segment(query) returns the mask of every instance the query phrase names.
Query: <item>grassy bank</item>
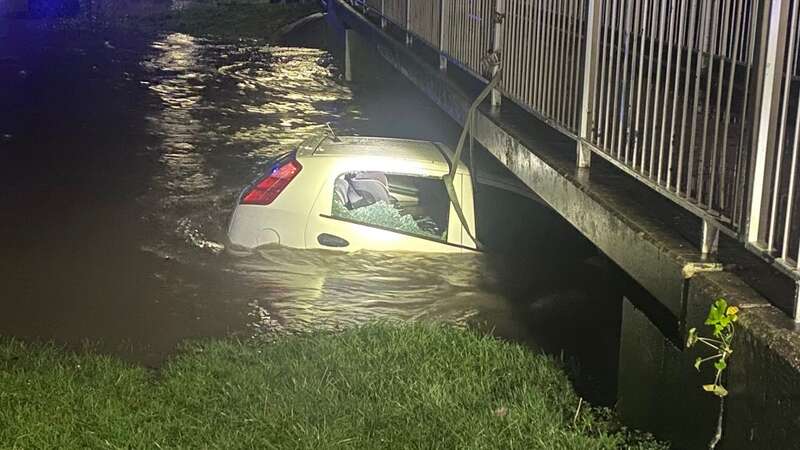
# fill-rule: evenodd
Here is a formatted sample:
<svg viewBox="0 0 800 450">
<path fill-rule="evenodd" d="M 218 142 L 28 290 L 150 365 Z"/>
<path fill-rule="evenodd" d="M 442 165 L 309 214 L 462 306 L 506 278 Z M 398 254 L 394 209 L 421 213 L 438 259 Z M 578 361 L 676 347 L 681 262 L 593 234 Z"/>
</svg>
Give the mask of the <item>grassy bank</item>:
<svg viewBox="0 0 800 450">
<path fill-rule="evenodd" d="M 552 360 L 520 347 L 445 326 L 376 324 L 338 333 L 281 337 L 275 343 L 219 341 L 190 345 L 157 373 L 127 365 L 113 358 L 67 352 L 50 347 L 29 346 L 13 340 L 0 340 L 0 446 L 25 448 L 162 448 L 420 448 L 574 449 L 661 448 L 652 442 L 615 429 L 601 413 L 583 405 L 576 417 L 579 401 L 564 374 Z"/>
</svg>

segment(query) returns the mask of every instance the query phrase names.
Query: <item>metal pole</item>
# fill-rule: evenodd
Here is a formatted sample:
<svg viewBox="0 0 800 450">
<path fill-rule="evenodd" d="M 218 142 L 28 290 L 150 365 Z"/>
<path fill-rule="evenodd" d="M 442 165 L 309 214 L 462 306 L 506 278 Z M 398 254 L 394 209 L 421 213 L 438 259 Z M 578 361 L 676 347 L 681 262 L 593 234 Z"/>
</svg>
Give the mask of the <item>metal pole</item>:
<svg viewBox="0 0 800 450">
<path fill-rule="evenodd" d="M 385 6 L 386 0 L 381 0 L 381 19 L 380 17 L 381 28 L 384 29 L 387 27 L 387 22 L 385 14 Z"/>
<path fill-rule="evenodd" d="M 594 126 L 594 112 L 593 108 L 595 103 L 597 64 L 600 38 L 601 0 L 590 0 L 587 14 L 586 48 L 585 47 L 583 70 L 584 75 L 582 93 L 581 117 L 577 155 L 577 165 L 581 168 L 590 168 L 591 152 L 587 141 L 591 139 L 591 133 Z"/>
<path fill-rule="evenodd" d="M 447 36 L 446 32 L 447 28 L 446 14 L 447 10 L 447 2 L 450 0 L 440 0 L 440 21 L 439 52 L 440 50 L 439 59 L 439 68 L 442 72 L 447 70 L 447 60 L 445 53 Z"/>
<path fill-rule="evenodd" d="M 793 310 L 793 318 L 796 323 L 800 323 L 800 280 L 796 281 L 794 301 Z"/>
<path fill-rule="evenodd" d="M 406 45 L 410 46 L 413 45 L 413 37 L 410 31 L 411 29 L 411 6 L 412 0 L 406 0 L 406 19 L 405 23 L 406 35 Z"/>
<path fill-rule="evenodd" d="M 505 13 L 505 0 L 496 0 L 495 4 L 494 19 L 494 38 L 492 50 L 498 61 L 501 65 L 503 60 L 501 53 L 502 49 L 503 34 Z M 498 88 L 493 88 L 491 95 L 491 106 L 496 109 L 500 106 L 502 99 L 502 95 Z M 500 69 L 499 64 L 493 66 L 491 72 L 492 80 L 496 77 Z"/>
<path fill-rule="evenodd" d="M 701 248 L 703 256 L 706 256 L 716 254 L 718 250 L 719 230 L 717 227 L 707 220 L 703 220 L 702 237 Z"/>
<path fill-rule="evenodd" d="M 789 0 L 772 0 L 769 18 L 766 58 L 764 62 L 763 77 L 763 86 L 759 124 L 755 152 L 755 161 L 752 182 L 752 189 L 750 202 L 749 219 L 747 226 L 747 241 L 755 245 L 764 239 L 765 230 L 762 226 L 766 220 L 769 197 L 763 188 L 770 185 L 769 181 L 773 159 L 776 135 L 776 129 L 774 125 L 777 121 L 779 109 L 781 89 L 780 82 L 783 74 L 784 56 L 785 50 Z"/>
</svg>

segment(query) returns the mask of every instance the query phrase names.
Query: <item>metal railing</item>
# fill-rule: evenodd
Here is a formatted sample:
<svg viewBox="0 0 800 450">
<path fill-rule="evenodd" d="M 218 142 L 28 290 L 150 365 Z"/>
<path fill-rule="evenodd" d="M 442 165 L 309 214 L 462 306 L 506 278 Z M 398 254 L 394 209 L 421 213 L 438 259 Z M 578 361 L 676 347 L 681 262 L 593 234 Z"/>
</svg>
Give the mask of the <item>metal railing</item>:
<svg viewBox="0 0 800 450">
<path fill-rule="evenodd" d="M 403 28 L 407 28 L 408 24 L 408 7 L 410 0 L 383 0 L 382 14 L 386 19 Z"/>
<path fill-rule="evenodd" d="M 487 52 L 491 49 L 494 27 L 495 0 L 444 0 L 442 8 L 442 33 L 440 50 L 450 58 L 457 61 L 478 76 L 483 76 L 483 62 Z"/>
<path fill-rule="evenodd" d="M 504 76 L 502 89 L 505 94 L 527 108 L 555 122 L 574 134 L 578 129 L 580 114 L 580 97 L 582 74 L 582 54 L 585 26 L 585 0 L 542 1 L 520 0 L 506 0 L 502 50 L 504 65 Z"/>
<path fill-rule="evenodd" d="M 441 31 L 441 14 L 442 0 L 409 0 L 408 8 L 409 8 L 408 16 L 409 20 L 408 26 L 408 30 L 425 41 L 434 48 L 440 49 Z"/>
<path fill-rule="evenodd" d="M 793 278 L 800 281 L 800 208 L 797 190 L 800 153 L 800 0 L 365 0 L 372 9 L 468 71 L 486 81 L 486 59 L 499 60 L 503 70 L 499 92 L 578 141 L 578 166 L 589 167 L 591 154 L 597 154 L 703 219 L 703 252 L 715 252 L 719 231 L 734 237 Z M 800 320 L 797 295 L 793 315 Z"/>
<path fill-rule="evenodd" d="M 730 230 L 739 231 L 748 173 L 745 169 L 750 147 L 746 132 L 752 125 L 752 108 L 748 108 L 751 84 L 748 79 L 752 67 L 754 50 L 757 0 L 655 0 L 647 2 L 604 2 L 600 11 L 600 39 L 595 90 L 593 124 L 586 139 L 601 152 L 680 199 L 703 211 Z"/>
<path fill-rule="evenodd" d="M 759 138 L 755 144 L 754 165 L 749 221 L 748 240 L 755 249 L 775 257 L 777 262 L 789 270 L 797 272 L 800 259 L 800 218 L 796 185 L 798 168 L 798 149 L 800 142 L 800 1 L 773 0 L 770 5 L 767 32 L 762 104 L 759 127 Z"/>
</svg>

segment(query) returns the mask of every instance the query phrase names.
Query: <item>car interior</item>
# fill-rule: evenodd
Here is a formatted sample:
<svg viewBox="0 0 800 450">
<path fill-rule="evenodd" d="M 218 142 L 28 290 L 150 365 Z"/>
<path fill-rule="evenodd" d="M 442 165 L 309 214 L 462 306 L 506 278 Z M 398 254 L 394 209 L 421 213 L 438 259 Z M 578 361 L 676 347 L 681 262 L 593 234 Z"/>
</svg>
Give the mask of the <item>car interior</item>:
<svg viewBox="0 0 800 450">
<path fill-rule="evenodd" d="M 351 212 L 375 205 L 395 209 L 400 213 L 394 218 L 401 219 L 405 216 L 411 216 L 417 227 L 426 234 L 444 239 L 448 224 L 449 212 L 449 200 L 445 186 L 441 179 L 387 173 L 372 171 L 368 172 L 351 172 L 340 175 L 334 182 L 334 201 Z M 396 227 L 389 226 L 398 230 L 405 231 L 398 222 Z M 370 223 L 376 225 L 388 225 L 384 223 Z"/>
</svg>

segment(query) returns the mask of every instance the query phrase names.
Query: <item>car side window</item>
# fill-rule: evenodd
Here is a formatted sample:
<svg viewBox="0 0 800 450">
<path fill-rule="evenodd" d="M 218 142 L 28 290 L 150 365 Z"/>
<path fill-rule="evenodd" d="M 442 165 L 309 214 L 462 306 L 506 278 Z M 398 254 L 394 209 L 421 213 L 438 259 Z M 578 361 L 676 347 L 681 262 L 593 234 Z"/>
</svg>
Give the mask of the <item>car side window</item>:
<svg viewBox="0 0 800 450">
<path fill-rule="evenodd" d="M 445 185 L 441 179 L 388 173 L 375 171 L 345 172 L 336 178 L 334 184 L 332 204 L 332 217 L 426 238 L 446 241 L 450 204 Z"/>
</svg>

